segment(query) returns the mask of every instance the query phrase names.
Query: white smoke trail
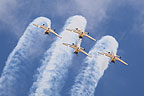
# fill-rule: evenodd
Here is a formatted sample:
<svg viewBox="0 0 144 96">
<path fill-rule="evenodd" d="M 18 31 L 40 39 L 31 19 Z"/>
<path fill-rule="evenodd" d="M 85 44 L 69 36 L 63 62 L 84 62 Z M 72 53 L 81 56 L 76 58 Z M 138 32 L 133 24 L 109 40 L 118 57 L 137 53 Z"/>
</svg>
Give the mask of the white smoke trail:
<svg viewBox="0 0 144 96">
<path fill-rule="evenodd" d="M 78 36 L 77 34 L 72 32 L 67 32 L 69 31 L 65 30 L 66 28 L 73 29 L 78 28 L 84 30 L 87 22 L 85 18 L 81 16 L 74 16 L 70 18 L 69 18 L 66 23 L 62 32 L 60 35 L 62 36 L 62 39 L 58 39 L 52 44 L 51 48 L 47 50 L 46 55 L 43 60 L 42 63 L 43 64 L 39 71 L 40 73 L 37 80 L 33 85 L 32 89 L 31 90 L 31 96 L 59 96 L 59 93 L 61 89 L 63 86 L 64 81 L 67 74 L 67 71 L 69 67 L 71 64 L 74 49 L 73 51 L 73 49 L 63 45 L 62 43 L 68 43 L 70 44 L 76 42 L 78 38 Z"/>
<path fill-rule="evenodd" d="M 45 43 L 47 37 L 44 34 L 44 30 L 42 30 L 32 25 L 33 23 L 38 24 L 40 25 L 44 23 L 45 24 L 51 26 L 51 21 L 48 19 L 44 17 L 40 17 L 36 19 L 27 27 L 27 28 L 22 37 L 21 37 L 13 51 L 11 52 L 8 58 L 2 74 L 0 80 L 0 96 L 25 96 L 28 94 L 29 90 L 29 89 L 31 85 L 30 83 L 32 82 L 33 74 L 35 70 L 38 65 L 38 63 L 36 66 L 36 64 L 31 61 L 33 61 L 37 58 L 41 56 L 44 52 L 38 50 L 44 50 L 42 47 Z"/>
<path fill-rule="evenodd" d="M 84 67 L 80 74 L 76 77 L 75 84 L 75 86 L 74 84 L 71 90 L 71 96 L 94 96 L 94 92 L 96 87 L 99 80 L 102 76 L 104 72 L 108 66 L 109 60 L 109 58 L 105 56 L 103 56 L 97 53 L 98 52 L 104 52 L 109 51 L 114 53 L 115 54 L 116 54 L 118 46 L 118 44 L 116 40 L 111 36 L 105 36 L 100 40 L 98 41 L 94 47 L 90 50 L 89 54 L 92 55 L 92 58 L 88 58 L 87 56 L 85 63 L 87 63 L 87 66 Z"/>
<path fill-rule="evenodd" d="M 81 45 L 82 40 L 83 39 L 79 38 L 77 44 L 78 47 L 82 46 Z"/>
</svg>

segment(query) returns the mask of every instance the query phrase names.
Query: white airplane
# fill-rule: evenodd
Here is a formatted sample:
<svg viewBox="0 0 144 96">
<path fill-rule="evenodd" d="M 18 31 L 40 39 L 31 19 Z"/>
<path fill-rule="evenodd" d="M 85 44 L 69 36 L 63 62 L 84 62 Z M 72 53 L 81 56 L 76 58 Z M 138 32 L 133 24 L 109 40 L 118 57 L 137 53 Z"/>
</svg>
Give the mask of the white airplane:
<svg viewBox="0 0 144 96">
<path fill-rule="evenodd" d="M 79 33 L 79 38 L 83 38 L 83 36 L 85 36 L 95 41 L 97 41 L 95 39 L 88 35 L 90 33 L 88 32 L 83 32 L 83 31 L 78 29 L 78 28 L 74 29 L 66 29 L 66 30 L 77 33 L 78 35 Z"/>
<path fill-rule="evenodd" d="M 75 50 L 74 53 L 77 54 L 79 53 L 79 51 L 89 56 L 89 57 L 93 57 L 91 56 L 83 50 L 85 50 L 85 49 L 81 47 L 80 48 L 80 43 L 82 42 L 78 43 L 76 46 L 73 42 L 72 45 L 70 44 L 63 43 L 64 45 L 72 48 Z"/>
<path fill-rule="evenodd" d="M 105 53 L 97 52 L 100 54 L 111 58 L 111 62 L 114 63 L 115 63 L 116 59 L 117 60 L 125 64 L 125 65 L 129 65 L 127 63 L 120 59 L 122 57 L 115 55 L 114 54 L 109 52 Z"/>
<path fill-rule="evenodd" d="M 45 34 L 49 34 L 50 32 L 54 34 L 60 38 L 63 38 L 60 36 L 55 32 L 53 31 L 56 31 L 50 28 L 45 26 L 44 24 L 40 26 L 41 25 L 33 24 L 34 26 L 39 27 L 45 30 Z"/>
</svg>

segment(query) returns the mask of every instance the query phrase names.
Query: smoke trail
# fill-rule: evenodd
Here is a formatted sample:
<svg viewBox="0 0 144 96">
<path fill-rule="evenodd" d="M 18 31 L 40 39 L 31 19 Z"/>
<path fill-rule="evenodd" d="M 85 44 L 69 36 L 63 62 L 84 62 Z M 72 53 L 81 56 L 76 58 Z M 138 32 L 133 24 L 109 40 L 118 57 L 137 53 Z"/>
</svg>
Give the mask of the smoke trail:
<svg viewBox="0 0 144 96">
<path fill-rule="evenodd" d="M 78 39 L 78 35 L 77 34 L 72 32 L 67 32 L 69 31 L 65 30 L 67 28 L 72 29 L 79 28 L 83 30 L 84 30 L 86 25 L 86 21 L 84 17 L 80 16 L 74 16 L 70 18 L 69 18 L 66 23 L 64 27 L 64 29 L 60 35 L 62 36 L 62 39 L 58 39 L 52 44 L 51 48 L 47 50 L 46 54 L 43 61 L 42 62 L 43 66 L 39 69 L 40 74 L 38 77 L 37 81 L 33 84 L 33 86 L 31 90 L 31 96 L 59 96 L 59 93 L 63 85 L 67 72 L 68 69 L 71 64 L 73 53 L 73 49 L 63 45 L 62 43 L 68 43 L 70 44 L 74 42 Z"/>
<path fill-rule="evenodd" d="M 109 60 L 109 58 L 105 56 L 103 56 L 97 53 L 97 52 L 101 51 L 99 52 L 104 52 L 109 51 L 114 53 L 115 54 L 116 54 L 118 46 L 118 44 L 116 40 L 111 36 L 105 36 L 100 40 L 96 43 L 96 44 L 91 50 L 89 53 L 91 56 L 92 54 L 92 58 L 88 58 L 87 56 L 85 63 L 87 63 L 87 66 L 84 67 L 80 74 L 76 77 L 75 84 L 75 86 L 74 84 L 71 90 L 71 96 L 94 96 L 94 92 L 96 87 L 99 80 L 102 76 L 104 72 L 108 66 Z"/>
<path fill-rule="evenodd" d="M 77 44 L 78 47 L 82 46 L 81 45 L 82 40 L 83 39 L 79 38 Z"/>
<path fill-rule="evenodd" d="M 51 25 L 51 21 L 48 19 L 44 17 L 40 17 L 36 19 L 28 26 L 28 27 L 14 49 L 10 54 L 7 60 L 6 65 L 4 68 L 2 75 L 0 79 L 0 96 L 27 96 L 28 92 L 32 82 L 32 78 L 35 70 L 38 65 L 39 64 L 34 63 L 34 60 L 41 56 L 44 52 L 43 53 L 44 49 L 42 47 L 45 43 L 43 42 L 46 42 L 46 38 L 47 38 L 44 34 L 44 30 L 42 30 L 32 25 L 33 23 L 38 24 L 40 25 L 44 23 L 45 24 L 50 26 Z M 40 50 L 42 51 L 39 51 Z"/>
</svg>

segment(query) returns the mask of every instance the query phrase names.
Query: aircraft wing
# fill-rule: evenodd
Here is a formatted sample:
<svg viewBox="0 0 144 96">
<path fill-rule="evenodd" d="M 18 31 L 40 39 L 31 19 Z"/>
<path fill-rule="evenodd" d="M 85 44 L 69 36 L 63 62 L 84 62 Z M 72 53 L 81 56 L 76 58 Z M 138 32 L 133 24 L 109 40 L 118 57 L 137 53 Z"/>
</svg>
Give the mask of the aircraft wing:
<svg viewBox="0 0 144 96">
<path fill-rule="evenodd" d="M 32 24 L 35 25 L 33 26 L 40 27 L 40 26 L 36 24 Z"/>
<path fill-rule="evenodd" d="M 76 46 L 64 43 L 63 42 L 64 45 L 70 47 L 74 49 L 76 49 Z"/>
<path fill-rule="evenodd" d="M 80 32 L 74 29 L 66 29 L 66 30 L 74 32 L 80 34 Z"/>
<path fill-rule="evenodd" d="M 119 58 L 115 58 L 115 60 L 117 60 L 125 64 L 125 65 L 129 65 L 128 64 Z"/>
<path fill-rule="evenodd" d="M 52 33 L 59 37 L 59 38 L 63 38 L 56 33 L 57 32 L 52 31 L 50 32 Z"/>
<path fill-rule="evenodd" d="M 81 49 L 79 49 L 79 51 L 87 55 L 91 58 L 93 57 L 88 54 L 88 53 Z"/>
<path fill-rule="evenodd" d="M 112 55 L 105 53 L 98 52 L 99 54 L 112 58 Z"/>
<path fill-rule="evenodd" d="M 83 35 L 85 36 L 95 41 L 97 41 L 95 39 L 90 36 L 86 34 Z"/>
<path fill-rule="evenodd" d="M 35 24 L 33 24 L 34 26 L 42 28 L 45 30 L 49 29 L 47 27 L 42 25 L 42 26 Z"/>
</svg>

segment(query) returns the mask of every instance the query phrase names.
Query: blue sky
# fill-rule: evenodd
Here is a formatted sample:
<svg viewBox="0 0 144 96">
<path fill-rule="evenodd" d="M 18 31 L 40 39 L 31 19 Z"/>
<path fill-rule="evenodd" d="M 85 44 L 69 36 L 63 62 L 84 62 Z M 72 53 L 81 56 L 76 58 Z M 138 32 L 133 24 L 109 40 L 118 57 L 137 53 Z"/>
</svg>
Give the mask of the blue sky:
<svg viewBox="0 0 144 96">
<path fill-rule="evenodd" d="M 90 32 L 90 35 L 96 38 L 97 40 L 101 38 L 101 36 L 108 35 L 115 37 L 119 44 L 118 53 L 124 61 L 128 62 L 129 66 L 125 66 L 117 61 L 115 65 L 110 63 L 109 68 L 105 72 L 103 76 L 100 80 L 96 89 L 95 90 L 95 96 L 130 96 L 128 95 L 134 96 L 138 95 L 139 96 L 143 96 L 144 94 L 143 89 L 144 85 L 143 80 L 144 82 L 143 72 L 144 74 L 143 66 L 144 68 L 143 62 L 144 62 L 143 58 L 144 50 L 143 52 L 144 47 L 143 43 L 144 37 L 143 39 L 144 33 L 144 22 L 143 24 L 144 16 L 143 10 L 144 0 L 120 0 L 122 1 L 116 0 L 91 0 L 87 1 L 75 0 L 60 0 L 31 0 L 27 1 L 13 0 L 3 0 L 0 5 L 0 26 L 1 24 L 0 31 L 0 74 L 1 74 L 8 56 L 15 47 L 19 39 L 20 38 L 30 22 L 34 19 L 40 16 L 44 16 L 51 19 L 52 24 L 52 28 L 56 29 L 57 32 L 60 32 L 65 22 L 68 17 L 76 15 L 80 15 L 84 16 L 87 20 L 88 24 L 87 23 L 86 31 Z M 82 53 L 80 56 L 74 56 L 72 65 L 69 71 L 68 77 L 61 93 L 63 96 L 67 96 L 68 92 L 71 88 L 74 83 L 74 77 L 78 74 L 79 70 L 82 66 L 81 63 L 85 57 Z M 89 51 L 95 43 L 90 40 L 86 38 L 83 41 L 82 46 L 85 46 L 86 51 Z M 54 40 L 49 40 L 50 45 Z M 51 46 L 45 46 L 44 50 L 45 49 Z M 89 45 L 87 48 L 87 42 Z"/>
</svg>

